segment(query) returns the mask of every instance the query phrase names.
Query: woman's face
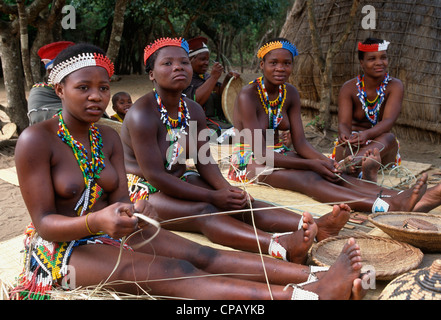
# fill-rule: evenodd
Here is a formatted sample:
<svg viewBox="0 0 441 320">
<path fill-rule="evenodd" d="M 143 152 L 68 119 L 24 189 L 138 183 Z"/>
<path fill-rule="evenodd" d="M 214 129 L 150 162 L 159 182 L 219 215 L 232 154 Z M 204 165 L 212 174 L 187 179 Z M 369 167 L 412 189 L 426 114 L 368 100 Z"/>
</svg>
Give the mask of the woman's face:
<svg viewBox="0 0 441 320">
<path fill-rule="evenodd" d="M 279 85 L 283 84 L 288 81 L 290 75 L 291 75 L 293 67 L 293 57 L 290 51 L 283 49 L 274 49 L 266 54 L 264 58 L 261 62 L 260 66 L 266 79 L 275 85 Z"/>
<path fill-rule="evenodd" d="M 182 91 L 190 85 L 193 71 L 187 52 L 179 47 L 169 46 L 160 49 L 157 56 L 154 65 L 154 69 L 149 72 L 150 80 L 155 81 L 157 85 L 165 89 L 179 90 Z"/>
<path fill-rule="evenodd" d="M 203 52 L 198 54 L 191 59 L 191 62 L 193 70 L 196 74 L 204 74 L 208 71 L 209 67 L 209 52 Z"/>
<path fill-rule="evenodd" d="M 381 51 L 377 52 L 364 52 L 364 58 L 360 61 L 361 67 L 365 74 L 369 75 L 373 77 L 384 77 L 388 66 L 388 59 L 386 51 Z"/>
<path fill-rule="evenodd" d="M 82 121 L 89 122 L 96 122 L 101 118 L 106 109 L 110 99 L 110 80 L 107 71 L 101 67 L 92 66 L 80 69 L 72 73 L 65 77 L 62 83 L 56 85 L 55 89 L 57 94 L 62 100 L 63 109 L 76 118 Z"/>
</svg>

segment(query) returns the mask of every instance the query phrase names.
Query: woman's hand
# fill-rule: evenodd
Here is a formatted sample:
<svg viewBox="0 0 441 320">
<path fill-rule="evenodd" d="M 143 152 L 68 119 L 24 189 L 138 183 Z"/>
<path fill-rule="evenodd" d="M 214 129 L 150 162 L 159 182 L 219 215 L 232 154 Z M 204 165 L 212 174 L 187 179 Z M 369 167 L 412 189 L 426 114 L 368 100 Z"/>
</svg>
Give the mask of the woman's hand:
<svg viewBox="0 0 441 320">
<path fill-rule="evenodd" d="M 134 211 L 134 212 L 139 213 L 145 216 L 155 220 L 158 220 L 158 215 L 156 211 L 152 205 L 146 200 L 139 200 L 133 205 Z M 143 220 L 141 218 L 138 222 L 138 227 L 141 228 L 145 227 L 149 223 Z"/>
<path fill-rule="evenodd" d="M 341 173 L 338 168 L 338 163 L 330 159 L 329 160 L 315 159 L 311 159 L 310 165 L 310 169 L 315 172 L 321 176 L 325 179 L 331 182 L 337 182 L 339 179 L 339 174 L 342 174 Z"/>
<path fill-rule="evenodd" d="M 226 210 L 237 210 L 245 208 L 248 204 L 248 201 L 254 201 L 254 199 L 246 192 L 236 187 L 232 186 L 218 190 L 213 191 L 213 195 L 212 204 L 221 209 Z"/>
<path fill-rule="evenodd" d="M 133 216 L 134 210 L 134 206 L 133 204 L 117 202 L 99 211 L 93 212 L 88 215 L 88 226 L 90 232 L 95 233 L 103 232 L 116 239 L 129 235 L 138 229 L 138 217 Z"/>
<path fill-rule="evenodd" d="M 369 138 L 366 132 L 364 131 L 363 131 L 356 133 L 352 133 L 348 140 L 348 144 L 349 143 L 352 145 L 357 147 L 360 146 L 366 145 L 367 141 L 368 143 Z"/>
</svg>

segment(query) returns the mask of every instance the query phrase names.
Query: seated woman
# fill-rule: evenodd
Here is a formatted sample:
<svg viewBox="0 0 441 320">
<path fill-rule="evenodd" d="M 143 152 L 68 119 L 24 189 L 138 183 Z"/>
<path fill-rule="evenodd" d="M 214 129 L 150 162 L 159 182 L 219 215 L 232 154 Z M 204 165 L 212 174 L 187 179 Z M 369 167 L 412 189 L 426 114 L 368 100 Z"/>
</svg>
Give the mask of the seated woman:
<svg viewBox="0 0 441 320">
<path fill-rule="evenodd" d="M 79 44 L 62 51 L 56 60 L 50 79 L 62 101 L 63 109 L 56 117 L 29 127 L 20 135 L 16 148 L 16 166 L 22 194 L 33 223 L 26 239 L 26 264 L 18 286 L 11 293 L 12 298 L 31 299 L 51 298 L 48 291 L 70 281 L 63 289 L 96 285 L 133 294 L 145 294 L 194 299 L 361 299 L 365 293 L 362 287 L 360 247 L 350 238 L 334 265 L 326 271 L 263 257 L 270 285 L 267 285 L 261 258 L 255 254 L 232 251 L 223 251 L 202 246 L 162 229 L 149 243 L 144 242 L 155 234 L 158 229 L 140 220 L 157 216 L 147 201 L 142 200 L 132 203 L 129 198 L 121 142 L 117 133 L 108 126 L 94 124 L 102 117 L 110 98 L 109 83 L 113 70 L 113 65 L 100 48 L 87 44 Z M 291 284 L 294 289 L 287 290 L 287 284 L 301 282 L 300 286 Z"/>
<path fill-rule="evenodd" d="M 230 171 L 230 179 L 240 179 L 245 176 L 250 179 L 255 177 L 274 187 L 296 191 L 307 195 L 321 202 L 343 202 L 350 203 L 351 208 L 358 211 L 368 212 L 387 211 L 411 211 L 423 195 L 426 189 L 426 175 L 419 179 L 414 187 L 399 194 L 395 191 L 386 189 L 344 174 L 338 171 L 336 162 L 326 157 L 311 146 L 305 137 L 301 116 L 299 93 L 295 87 L 287 83 L 292 71 L 293 60 L 297 53 L 296 47 L 285 39 L 276 39 L 264 45 L 258 50 L 258 56 L 261 60 L 260 65 L 263 75 L 242 89 L 237 98 L 234 114 L 234 128 L 240 132 L 246 129 L 252 132 L 258 130 L 263 134 L 251 136 L 251 141 L 243 141 L 238 150 L 232 157 L 232 166 L 239 169 Z M 278 130 L 290 130 L 293 144 L 295 151 L 291 151 L 280 144 L 270 148 L 266 141 L 267 136 L 274 138 L 275 142 L 279 141 Z M 262 159 L 272 159 L 272 164 L 264 161 L 253 161 L 253 155 L 257 150 L 263 153 Z M 267 174 L 263 174 L 265 166 L 273 168 L 267 168 Z M 238 170 L 242 172 L 242 177 L 236 174 Z"/>
<path fill-rule="evenodd" d="M 224 72 L 224 68 L 219 62 L 215 62 L 209 71 L 210 61 L 210 51 L 207 45 L 208 38 L 202 37 L 198 37 L 188 40 L 189 48 L 189 56 L 193 71 L 192 79 L 189 86 L 183 92 L 186 96 L 195 101 L 202 106 L 206 116 L 206 121 L 207 127 L 215 131 L 219 137 L 221 131 L 233 127 L 225 117 L 222 106 L 222 93 L 228 82 L 232 77 L 236 78 L 240 77 L 239 72 L 231 71 L 226 74 L 222 83 L 219 80 Z"/>
<path fill-rule="evenodd" d="M 277 209 L 263 202 L 250 200 L 248 194 L 237 187 L 231 186 L 222 175 L 218 166 L 212 158 L 205 128 L 205 115 L 200 105 L 181 94 L 188 85 L 193 75 L 185 41 L 167 38 L 158 40 L 145 48 L 145 58 L 146 70 L 154 85 L 154 90 L 137 100 L 127 114 L 121 130 L 126 168 L 132 200 L 147 197 L 163 222 L 174 218 L 176 223 L 167 223 L 167 229 L 202 233 L 213 242 L 245 251 L 258 252 L 260 247 L 263 252 L 288 261 L 303 263 L 314 238 L 321 240 L 331 235 L 336 235 L 348 220 L 350 208 L 344 204 L 334 206 L 332 212 L 314 221 L 310 213 L 299 215 L 287 210 Z M 187 170 L 186 161 L 192 157 L 198 172 Z M 244 210 L 251 205 L 256 210 L 251 215 L 249 210 Z M 283 232 L 274 235 L 268 232 Z"/>
<path fill-rule="evenodd" d="M 373 38 L 369 38 L 358 44 L 358 56 L 363 74 L 346 82 L 340 90 L 338 101 L 338 139 L 333 154 L 335 161 L 345 160 L 348 173 L 370 181 L 376 181 L 379 165 L 388 166 L 400 165 L 400 158 L 398 141 L 391 130 L 401 111 L 404 91 L 402 82 L 398 79 L 390 76 L 387 70 L 389 63 L 387 53 L 389 42 L 384 40 Z M 373 157 L 373 161 L 364 162 L 364 160 Z M 361 171 L 362 164 L 366 166 L 365 170 Z"/>
</svg>

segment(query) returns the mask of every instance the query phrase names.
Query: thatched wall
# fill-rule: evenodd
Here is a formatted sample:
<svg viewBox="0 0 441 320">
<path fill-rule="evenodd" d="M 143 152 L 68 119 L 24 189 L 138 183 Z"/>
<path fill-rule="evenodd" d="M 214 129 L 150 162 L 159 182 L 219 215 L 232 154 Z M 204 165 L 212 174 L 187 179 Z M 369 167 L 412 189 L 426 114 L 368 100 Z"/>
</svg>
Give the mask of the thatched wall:
<svg viewBox="0 0 441 320">
<path fill-rule="evenodd" d="M 332 110 L 336 110 L 338 92 L 343 83 L 361 72 L 357 55 L 357 43 L 368 37 L 375 37 L 385 39 L 391 42 L 388 50 L 390 75 L 401 79 L 405 87 L 405 93 L 402 112 L 394 129 L 398 135 L 428 140 L 439 143 L 441 139 L 441 0 L 393 0 L 389 1 L 361 0 L 357 15 L 356 24 L 348 39 L 333 62 L 333 85 Z M 319 99 L 320 85 L 320 77 L 319 72 L 312 59 L 312 48 L 305 0 L 298 0 L 288 16 L 281 35 L 294 42 L 299 50 L 299 55 L 295 60 L 295 65 L 291 82 L 300 90 L 303 106 L 307 109 L 316 109 L 316 103 Z M 353 0 L 315 0 L 315 12 L 322 45 L 325 52 L 344 29 Z M 375 7 L 376 15 L 376 29 L 367 30 L 362 28 L 362 19 L 367 15 L 361 12 L 364 5 L 371 5 Z"/>
</svg>

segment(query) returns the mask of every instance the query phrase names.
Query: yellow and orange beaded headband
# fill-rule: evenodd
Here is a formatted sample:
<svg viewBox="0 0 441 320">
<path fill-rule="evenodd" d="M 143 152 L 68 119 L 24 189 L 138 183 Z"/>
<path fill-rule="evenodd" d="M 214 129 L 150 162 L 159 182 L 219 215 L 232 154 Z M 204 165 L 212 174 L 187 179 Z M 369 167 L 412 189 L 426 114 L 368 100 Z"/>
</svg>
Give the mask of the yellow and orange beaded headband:
<svg viewBox="0 0 441 320">
<path fill-rule="evenodd" d="M 114 66 L 110 59 L 102 54 L 92 53 L 82 53 L 69 59 L 59 63 L 53 68 L 49 75 L 48 81 L 52 84 L 56 84 L 61 82 L 66 76 L 82 68 L 93 66 L 98 66 L 104 68 L 108 72 L 109 78 L 113 75 L 114 71 Z"/>
<path fill-rule="evenodd" d="M 150 56 L 155 52 L 161 48 L 168 46 L 172 46 L 181 47 L 187 52 L 188 55 L 189 51 L 189 46 L 186 40 L 182 38 L 161 38 L 156 40 L 151 44 L 146 46 L 144 50 L 144 63 L 145 65 L 147 61 Z"/>
<path fill-rule="evenodd" d="M 291 43 L 287 41 L 274 41 L 264 45 L 259 49 L 257 53 L 257 57 L 263 59 L 264 56 L 268 53 L 273 50 L 282 48 L 287 50 L 291 52 L 293 57 L 293 58 L 298 55 L 298 52 L 294 44 Z"/>
</svg>

